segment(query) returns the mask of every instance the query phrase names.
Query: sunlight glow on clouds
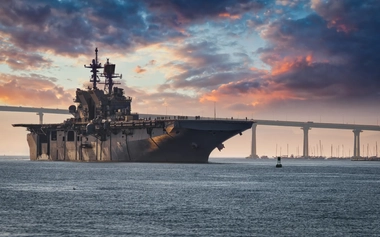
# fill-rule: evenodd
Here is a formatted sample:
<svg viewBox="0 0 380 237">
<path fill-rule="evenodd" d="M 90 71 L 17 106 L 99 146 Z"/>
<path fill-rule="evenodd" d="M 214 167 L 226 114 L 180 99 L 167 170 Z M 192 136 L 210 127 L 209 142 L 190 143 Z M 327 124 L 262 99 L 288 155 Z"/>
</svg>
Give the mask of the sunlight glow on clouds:
<svg viewBox="0 0 380 237">
<path fill-rule="evenodd" d="M 67 101 L 77 85 L 86 82 L 76 82 L 76 76 L 81 81 L 86 77 L 82 67 L 92 59 L 95 46 L 100 49 L 99 57 L 104 64 L 106 57 L 118 65 L 118 72 L 124 74 L 123 85 L 129 85 L 131 94 L 140 105 L 156 105 L 155 98 L 166 96 L 173 98 L 183 104 L 190 104 L 209 101 L 221 101 L 232 111 L 245 105 L 256 109 L 274 106 L 281 101 L 291 103 L 298 100 L 308 101 L 312 104 L 319 100 L 330 100 L 343 104 L 349 98 L 379 102 L 378 90 L 380 73 L 378 51 L 380 34 L 376 25 L 380 4 L 376 1 L 322 1 L 318 0 L 304 1 L 219 0 L 199 1 L 158 0 L 150 1 L 126 1 L 112 0 L 89 5 L 84 1 L 51 1 L 37 0 L 32 3 L 24 0 L 9 0 L 0 7 L 0 34 L 3 38 L 0 47 L 0 61 L 9 68 L 2 72 L 1 88 L 7 88 L 10 82 L 3 79 L 12 77 L 19 94 L 36 93 L 36 98 L 52 96 L 50 100 L 23 100 L 24 104 L 35 104 L 39 101 L 41 106 L 61 106 Z M 37 77 L 45 85 L 41 88 L 23 87 L 21 81 L 35 81 Z M 55 82 L 43 79 L 58 73 Z M 67 65 L 62 65 L 62 57 L 72 61 Z M 5 103 L 9 101 L 4 93 L 0 102 Z M 59 71 L 59 67 L 66 69 Z"/>
<path fill-rule="evenodd" d="M 63 105 L 66 106 L 70 103 L 72 103 L 73 94 L 66 91 L 61 87 L 57 87 L 54 82 L 57 79 L 53 78 L 48 78 L 34 74 L 27 75 L 21 76 L 14 76 L 7 74 L 0 74 L 0 80 L 1 84 L 0 89 L 0 100 L 10 105 L 24 105 L 40 107 L 41 104 L 54 107 Z"/>
</svg>

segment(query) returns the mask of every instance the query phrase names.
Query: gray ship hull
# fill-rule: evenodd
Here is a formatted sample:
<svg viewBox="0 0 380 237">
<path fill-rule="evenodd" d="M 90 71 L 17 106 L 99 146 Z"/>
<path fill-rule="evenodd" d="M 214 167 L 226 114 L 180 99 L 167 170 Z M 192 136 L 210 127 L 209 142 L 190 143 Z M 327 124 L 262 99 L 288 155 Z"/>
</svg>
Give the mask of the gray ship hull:
<svg viewBox="0 0 380 237">
<path fill-rule="evenodd" d="M 109 162 L 164 162 L 187 163 L 207 163 L 211 152 L 216 148 L 221 149 L 224 147 L 222 143 L 232 137 L 243 132 L 251 127 L 253 122 L 249 121 L 220 120 L 174 120 L 161 122 L 162 126 L 156 125 L 144 127 L 145 126 L 127 127 L 110 129 L 106 136 L 101 136 L 95 133 L 91 135 L 83 135 L 83 132 L 70 128 L 54 128 L 54 126 L 48 126 L 44 129 L 43 125 L 17 125 L 27 127 L 32 132 L 27 135 L 27 139 L 30 149 L 30 160 L 70 161 Z"/>
</svg>

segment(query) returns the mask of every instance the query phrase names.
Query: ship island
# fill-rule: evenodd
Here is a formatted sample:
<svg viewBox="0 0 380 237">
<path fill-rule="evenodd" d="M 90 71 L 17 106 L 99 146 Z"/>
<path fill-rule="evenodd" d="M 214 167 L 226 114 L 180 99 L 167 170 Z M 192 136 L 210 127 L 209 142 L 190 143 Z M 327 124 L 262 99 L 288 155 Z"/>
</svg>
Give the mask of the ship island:
<svg viewBox="0 0 380 237">
<path fill-rule="evenodd" d="M 95 48 L 95 57 L 90 64 L 84 66 L 91 70 L 90 81 L 92 85 L 85 89 L 77 89 L 74 101 L 75 105 L 70 105 L 68 109 L 73 116 L 60 123 L 50 124 L 13 124 L 14 127 L 24 127 L 28 130 L 27 139 L 29 150 L 30 160 L 71 161 L 104 162 L 162 162 L 185 163 L 208 163 L 211 152 L 215 149 L 221 151 L 224 147 L 223 142 L 238 134 L 252 127 L 253 121 L 205 119 L 201 119 L 198 115 L 193 119 L 186 116 L 180 116 L 145 118 L 140 118 L 138 113 L 133 113 L 131 108 L 132 98 L 123 94 L 125 90 L 114 85 L 119 84 L 114 79 L 122 77 L 115 72 L 116 65 L 108 61 L 103 65 L 98 62 L 98 49 Z M 104 84 L 104 89 L 97 88 L 99 84 Z M 104 77 L 104 81 L 99 80 Z"/>
</svg>

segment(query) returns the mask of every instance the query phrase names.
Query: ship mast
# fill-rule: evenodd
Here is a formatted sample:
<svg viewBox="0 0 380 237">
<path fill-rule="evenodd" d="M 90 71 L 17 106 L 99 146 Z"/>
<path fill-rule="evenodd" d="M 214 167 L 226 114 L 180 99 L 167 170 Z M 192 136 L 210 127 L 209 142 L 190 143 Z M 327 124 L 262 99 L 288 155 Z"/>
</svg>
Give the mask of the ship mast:
<svg viewBox="0 0 380 237">
<path fill-rule="evenodd" d="M 103 68 L 99 62 L 98 64 L 98 50 L 96 47 L 95 52 L 95 59 L 92 60 L 92 64 L 88 65 L 90 66 L 84 65 L 85 68 L 91 68 L 92 75 L 90 81 L 91 82 L 93 82 L 93 89 L 97 89 L 97 85 L 96 87 L 97 82 L 100 82 L 100 80 L 96 73 L 100 72 L 96 69 Z"/>
<path fill-rule="evenodd" d="M 99 83 L 101 84 L 105 84 L 104 91 L 108 92 L 109 96 L 110 95 L 112 91 L 113 85 L 117 84 L 121 84 L 113 81 L 113 78 L 122 78 L 122 75 L 120 74 L 115 73 L 115 64 L 111 64 L 109 61 L 109 59 L 107 59 L 107 63 L 104 66 L 104 71 L 100 76 L 106 78 L 104 83 Z"/>
</svg>

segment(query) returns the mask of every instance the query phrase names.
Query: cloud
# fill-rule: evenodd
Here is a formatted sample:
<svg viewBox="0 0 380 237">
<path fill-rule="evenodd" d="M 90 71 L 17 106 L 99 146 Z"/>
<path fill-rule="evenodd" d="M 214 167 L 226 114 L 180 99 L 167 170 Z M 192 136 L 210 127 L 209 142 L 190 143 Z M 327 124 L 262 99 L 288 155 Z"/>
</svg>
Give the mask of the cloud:
<svg viewBox="0 0 380 237">
<path fill-rule="evenodd" d="M 266 6 L 266 1 L 256 0 L 252 1 L 242 0 L 238 1 L 232 0 L 219 0 L 197 1 L 190 1 L 172 0 L 164 1 L 156 0 L 154 1 L 146 1 L 149 9 L 154 12 L 159 16 L 174 21 L 178 25 L 185 24 L 191 22 L 196 22 L 219 18 L 230 17 L 235 18 L 239 15 L 243 14 L 247 12 L 262 10 Z"/>
<path fill-rule="evenodd" d="M 32 2 L 23 0 L 4 1 L 0 9 L 0 32 L 7 37 L 7 42 L 24 50 L 34 51 L 38 50 L 42 52 L 51 51 L 57 54 L 74 57 L 80 54 L 88 54 L 95 46 L 104 48 L 110 51 L 118 52 L 122 49 L 128 51 L 139 47 L 175 39 L 184 39 L 187 35 L 187 28 L 192 24 L 201 23 L 220 18 L 221 14 L 239 15 L 249 12 L 263 9 L 266 1 L 237 1 L 225 0 L 191 1 L 170 0 L 166 1 L 121 1 L 115 0 L 91 2 L 85 1 L 62 1 L 54 0 L 50 1 L 38 0 Z"/>
<path fill-rule="evenodd" d="M 8 26 L 13 27 L 15 24 L 37 28 L 43 26 L 44 24 L 51 15 L 52 14 L 52 10 L 50 5 L 41 4 L 37 4 L 33 5 L 23 4 L 26 2 L 20 1 L 7 1 L 3 3 L 0 9 L 0 21 L 4 26 Z"/>
<path fill-rule="evenodd" d="M 219 101 L 223 103 L 236 102 L 228 108 L 235 110 L 241 109 L 246 105 L 253 106 L 257 109 L 263 105 L 274 105 L 281 101 L 308 101 L 314 104 L 318 101 L 329 101 L 340 104 L 350 102 L 359 101 L 369 103 L 380 100 L 377 92 L 380 85 L 380 68 L 374 63 L 380 61 L 378 54 L 380 45 L 376 42 L 380 35 L 374 27 L 374 19 L 379 18 L 376 13 L 358 2 L 339 1 L 336 11 L 329 11 L 331 2 L 322 1 L 312 6 L 318 11 L 297 19 L 288 19 L 280 18 L 274 20 L 270 23 L 262 26 L 261 36 L 267 43 L 265 47 L 261 48 L 255 52 L 264 63 L 268 65 L 267 74 L 261 69 L 262 74 L 248 78 L 242 78 L 221 84 L 218 88 L 206 93 L 200 97 L 200 101 Z M 361 27 L 345 27 L 351 31 L 330 25 L 334 15 L 347 25 Z M 367 16 L 360 17 L 355 7 L 364 14 L 371 14 L 371 18 Z M 376 2 L 371 2 L 376 10 L 380 5 Z M 345 9 L 349 12 L 342 13 Z"/>
<path fill-rule="evenodd" d="M 57 54 L 74 56 L 92 51 L 95 45 L 110 49 L 111 47 L 120 48 L 130 48 L 155 42 L 166 36 L 160 37 L 160 29 L 148 31 L 146 23 L 142 14 L 144 11 L 142 2 L 128 1 L 101 1 L 94 4 L 89 4 L 85 1 L 33 1 L 33 2 L 18 0 L 5 2 L 0 9 L 0 31 L 8 37 L 8 42 L 17 47 L 28 50 L 52 51 Z M 168 29 L 166 37 L 171 37 L 179 34 Z"/>
<path fill-rule="evenodd" d="M 288 101 L 331 101 L 343 103 L 351 98 L 379 101 L 380 74 L 379 61 L 380 33 L 378 29 L 380 3 L 376 1 L 321 1 L 313 0 L 309 3 L 302 1 L 238 1 L 226 0 L 192 1 L 171 0 L 123 1 L 116 0 L 98 1 L 94 5 L 87 1 L 55 1 L 37 0 L 33 2 L 18 0 L 4 2 L 0 8 L 0 33 L 4 47 L 0 48 L 0 61 L 15 70 L 33 70 L 49 67 L 54 63 L 44 55 L 62 55 L 76 58 L 84 54 L 92 55 L 94 46 L 102 48 L 102 52 L 124 54 L 143 48 L 158 49 L 163 46 L 170 50 L 162 57 L 155 57 L 154 52 L 146 59 L 147 63 L 136 66 L 135 73 L 159 72 L 165 75 L 166 83 L 157 86 L 157 93 L 150 94 L 131 88 L 141 104 L 149 104 L 159 108 L 162 101 L 154 101 L 157 96 L 164 95 L 173 98 L 172 105 L 179 101 L 190 106 L 201 100 L 204 104 L 210 101 L 222 102 L 225 109 L 236 110 L 262 107 Z M 22 80 L 40 81 L 45 87 L 50 81 L 40 76 L 15 76 L 14 86 L 19 86 Z M 51 89 L 65 97 L 66 92 L 59 90 L 60 86 L 50 85 Z M 250 50 L 258 45 L 261 39 L 263 46 L 257 50 Z M 2 74 L 2 78 L 11 78 L 10 74 Z M 9 81 L 4 81 L 1 85 L 8 85 Z M 178 92 L 185 93 L 182 98 Z M 33 91 L 39 92 L 36 86 Z"/>
<path fill-rule="evenodd" d="M 280 85 L 274 82 L 272 77 L 267 75 L 267 76 L 231 82 L 222 85 L 208 93 L 206 93 L 200 97 L 200 102 L 212 101 L 216 101 L 220 104 L 222 104 L 227 108 L 234 110 L 242 110 L 242 103 L 251 108 L 259 109 L 266 106 L 279 100 L 290 99 L 299 99 L 288 90 Z M 241 106 L 236 106 L 238 104 Z"/>
<path fill-rule="evenodd" d="M 40 107 L 65 107 L 71 104 L 73 98 L 73 94 L 66 90 L 62 87 L 55 84 L 56 78 L 50 78 L 46 77 L 36 74 L 32 74 L 20 76 L 16 76 L 8 74 L 0 74 L 0 101 L 9 105 L 24 105 Z"/>
<path fill-rule="evenodd" d="M 8 46 L 3 43 L 0 46 L 1 55 L 0 59 L 0 63 L 4 63 L 8 65 L 11 69 L 16 70 L 33 70 L 37 69 L 48 68 L 52 65 L 53 61 L 42 56 L 40 54 L 32 53 L 25 52 L 17 48 Z"/>
<path fill-rule="evenodd" d="M 375 94 L 379 84 L 380 69 L 376 64 L 380 59 L 378 53 L 380 46 L 377 42 L 380 34 L 374 27 L 375 23 L 380 19 L 374 11 L 369 9 L 366 3 L 354 1 L 313 1 L 312 7 L 322 15 L 312 14 L 296 20 L 280 19 L 268 25 L 261 35 L 268 43 L 266 47 L 257 51 L 263 61 L 270 66 L 274 82 L 280 84 L 283 88 L 304 99 L 329 98 L 339 98 L 342 102 L 348 97 L 358 97 L 367 94 Z M 380 5 L 378 2 L 371 2 L 373 8 L 378 9 Z M 332 21 L 341 22 L 337 25 L 331 25 Z M 346 30 L 342 30 L 343 23 Z"/>
<path fill-rule="evenodd" d="M 171 89 L 173 90 L 182 89 L 192 90 L 196 92 L 207 92 L 218 87 L 218 86 L 226 83 L 244 78 L 249 78 L 260 73 L 257 71 L 252 71 L 251 68 L 253 62 L 248 55 L 240 52 L 227 53 L 221 52 L 222 50 L 216 43 L 207 41 L 201 41 L 197 42 L 192 42 L 184 43 L 180 46 L 174 49 L 172 54 L 175 59 L 161 66 L 160 67 L 173 72 L 167 76 L 167 80 L 165 84 L 160 86 L 161 91 Z"/>
<path fill-rule="evenodd" d="M 144 73 L 148 70 L 138 65 L 134 70 L 135 72 L 139 74 L 142 73 Z M 150 60 L 149 62 L 145 64 L 145 67 L 151 67 L 155 65 L 156 64 L 156 60 Z"/>
<path fill-rule="evenodd" d="M 312 0 L 311 8 L 328 22 L 328 27 L 333 28 L 340 32 L 350 33 L 350 32 L 359 30 L 363 30 L 362 27 L 368 29 L 376 26 L 376 18 L 378 11 L 380 7 L 379 2 L 375 0 L 363 1 L 348 0 L 344 1 L 330 1 Z"/>
<path fill-rule="evenodd" d="M 142 73 L 146 72 L 146 69 L 144 69 L 140 66 L 138 66 L 133 70 L 137 73 Z"/>
</svg>

